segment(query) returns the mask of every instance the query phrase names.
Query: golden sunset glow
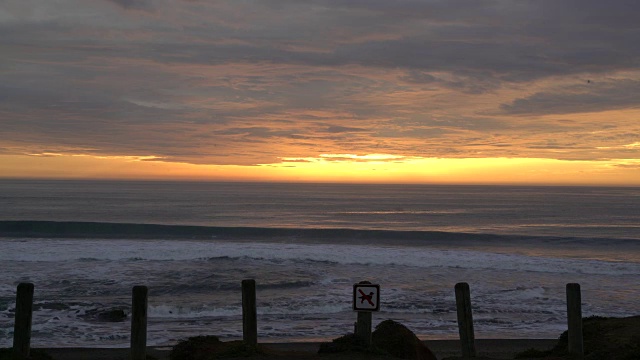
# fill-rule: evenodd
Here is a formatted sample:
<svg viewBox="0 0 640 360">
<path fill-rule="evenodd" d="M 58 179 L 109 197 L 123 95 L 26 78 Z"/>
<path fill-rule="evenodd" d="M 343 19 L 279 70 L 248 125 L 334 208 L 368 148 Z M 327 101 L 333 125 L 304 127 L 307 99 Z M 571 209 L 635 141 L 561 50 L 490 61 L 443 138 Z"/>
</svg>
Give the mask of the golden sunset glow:
<svg viewBox="0 0 640 360">
<path fill-rule="evenodd" d="M 450 159 L 436 158 L 406 158 L 382 154 L 357 155 L 341 154 L 325 154 L 316 158 L 294 159 L 284 159 L 279 163 L 250 166 L 224 165 L 199 165 L 158 161 L 152 157 L 108 157 L 50 155 L 46 156 L 0 156 L 0 172 L 16 178 L 101 179 L 187 180 L 192 181 L 288 181 L 313 182 L 395 183 L 470 184 L 524 184 L 587 185 L 595 183 L 611 185 L 632 186 L 636 184 L 638 168 L 640 164 L 639 160 L 613 160 L 596 162 L 584 161 L 565 161 L 545 159 L 477 158 Z"/>
<path fill-rule="evenodd" d="M 0 72 L 0 178 L 174 179 L 220 181 L 320 181 L 345 182 L 575 184 L 640 186 L 640 76 L 633 13 L 632 5 L 607 4 L 606 10 L 592 3 L 577 5 L 563 2 L 497 2 L 495 7 L 482 2 L 411 1 L 389 2 L 283 2 L 271 7 L 270 1 L 153 3 L 145 0 L 114 0 L 80 3 L 64 0 L 57 2 L 5 2 L 0 5 L 0 25 L 4 30 L 0 51 L 5 55 Z"/>
</svg>

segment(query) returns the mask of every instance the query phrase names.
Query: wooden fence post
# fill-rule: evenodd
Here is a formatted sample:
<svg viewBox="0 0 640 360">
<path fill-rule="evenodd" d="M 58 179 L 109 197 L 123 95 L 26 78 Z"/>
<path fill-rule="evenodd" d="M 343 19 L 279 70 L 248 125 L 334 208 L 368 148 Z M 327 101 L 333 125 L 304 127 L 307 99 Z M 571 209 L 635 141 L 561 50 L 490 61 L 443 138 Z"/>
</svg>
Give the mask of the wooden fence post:
<svg viewBox="0 0 640 360">
<path fill-rule="evenodd" d="M 30 352 L 31 328 L 32 324 L 34 285 L 31 283 L 20 283 L 17 287 L 14 326 L 13 349 L 12 353 L 15 360 L 20 360 L 29 358 Z"/>
<path fill-rule="evenodd" d="M 457 283 L 455 286 L 455 291 L 459 332 L 462 351 L 462 356 L 466 358 L 471 358 L 476 356 L 475 342 L 470 295 L 470 289 L 468 283 Z"/>
<path fill-rule="evenodd" d="M 356 334 L 357 337 L 364 341 L 364 344 L 369 348 L 372 344 L 372 313 L 367 311 L 357 311 Z"/>
<path fill-rule="evenodd" d="M 131 341 L 130 346 L 131 356 L 131 360 L 146 360 L 147 326 L 148 291 L 147 286 L 134 286 L 132 292 L 131 334 Z"/>
<path fill-rule="evenodd" d="M 355 330 L 354 334 L 360 339 L 362 340 L 367 347 L 371 347 L 372 343 L 372 311 L 357 310 L 355 302 L 357 297 L 356 291 L 356 287 L 354 284 L 354 308 L 357 312 L 357 320 L 355 324 Z M 356 285 L 370 285 L 373 284 L 369 281 L 361 281 Z M 377 302 L 380 299 L 369 299 Z"/>
<path fill-rule="evenodd" d="M 257 321 L 256 298 L 256 282 L 252 279 L 242 280 L 242 300 L 243 334 L 243 339 L 248 345 L 255 346 L 257 345 Z"/>
<path fill-rule="evenodd" d="M 566 285 L 567 310 L 568 330 L 568 353 L 581 359 L 582 359 L 584 355 L 583 341 L 582 322 L 581 299 L 581 294 L 580 285 L 577 283 L 570 283 Z"/>
</svg>

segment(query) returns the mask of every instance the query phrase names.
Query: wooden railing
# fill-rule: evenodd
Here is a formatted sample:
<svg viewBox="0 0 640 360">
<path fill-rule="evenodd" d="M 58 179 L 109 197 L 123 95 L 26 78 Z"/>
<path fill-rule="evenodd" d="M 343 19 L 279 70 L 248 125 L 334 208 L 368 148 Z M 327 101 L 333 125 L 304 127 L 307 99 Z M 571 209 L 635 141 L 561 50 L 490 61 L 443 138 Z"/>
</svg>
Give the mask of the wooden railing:
<svg viewBox="0 0 640 360">
<path fill-rule="evenodd" d="M 21 283 L 17 286 L 13 341 L 13 360 L 29 359 L 30 348 L 34 285 L 30 283 Z M 147 286 L 134 286 L 132 292 L 130 360 L 146 360 L 148 290 Z M 457 283 L 455 288 L 457 315 L 462 356 L 466 358 L 472 358 L 476 356 L 470 289 L 468 283 Z M 568 352 L 576 358 L 583 358 L 583 347 L 581 301 L 581 294 L 580 285 L 575 283 L 566 284 L 568 336 Z M 243 340 L 250 345 L 257 345 L 256 282 L 252 279 L 242 280 Z"/>
</svg>

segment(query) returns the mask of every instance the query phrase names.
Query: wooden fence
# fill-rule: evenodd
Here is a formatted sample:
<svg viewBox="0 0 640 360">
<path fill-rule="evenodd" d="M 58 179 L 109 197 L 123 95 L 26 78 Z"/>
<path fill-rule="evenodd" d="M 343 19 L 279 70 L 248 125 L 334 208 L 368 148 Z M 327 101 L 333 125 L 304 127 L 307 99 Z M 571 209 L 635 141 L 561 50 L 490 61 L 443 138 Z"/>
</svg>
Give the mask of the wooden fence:
<svg viewBox="0 0 640 360">
<path fill-rule="evenodd" d="M 13 346 L 13 360 L 29 359 L 30 347 L 34 286 L 30 283 L 21 283 L 17 286 Z M 130 360 L 146 360 L 147 320 L 148 288 L 144 286 L 134 286 L 132 292 Z M 458 323 L 462 356 L 466 358 L 476 357 L 470 289 L 468 283 L 457 283 L 455 287 L 455 291 Z M 578 358 L 583 358 L 582 316 L 581 309 L 581 294 L 580 285 L 575 283 L 566 284 L 568 336 L 568 352 Z M 243 341 L 251 345 L 257 345 L 256 284 L 254 279 L 242 280 Z M 369 333 L 371 324 L 369 319 Z"/>
</svg>

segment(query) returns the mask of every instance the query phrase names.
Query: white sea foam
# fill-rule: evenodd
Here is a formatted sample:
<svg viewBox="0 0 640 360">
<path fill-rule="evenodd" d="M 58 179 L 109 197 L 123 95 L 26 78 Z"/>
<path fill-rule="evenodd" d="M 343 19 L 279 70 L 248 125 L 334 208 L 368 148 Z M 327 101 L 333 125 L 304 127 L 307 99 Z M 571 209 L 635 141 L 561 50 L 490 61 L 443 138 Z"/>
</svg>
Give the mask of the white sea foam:
<svg viewBox="0 0 640 360">
<path fill-rule="evenodd" d="M 195 307 L 182 306 L 178 305 L 151 305 L 148 309 L 148 314 L 150 318 L 183 319 L 209 317 L 221 317 L 238 316 L 242 315 L 242 310 L 237 307 L 209 307 L 205 305 L 199 305 Z"/>
<path fill-rule="evenodd" d="M 455 304 L 452 288 L 457 281 L 465 281 L 471 284 L 478 333 L 492 336 L 517 332 L 518 336 L 558 336 L 555 332 L 565 322 L 564 283 L 582 282 L 585 314 L 624 316 L 640 311 L 636 302 L 638 290 L 629 290 L 640 272 L 636 263 L 498 253 L 466 249 L 443 249 L 424 247 L 229 242 L 144 240 L 71 240 L 40 239 L 25 241 L 6 241 L 8 251 L 1 253 L 5 274 L 15 280 L 0 287 L 1 299 L 6 299 L 3 311 L 0 306 L 0 343 L 9 344 L 12 325 L 8 314 L 12 312 L 15 281 L 32 281 L 36 284 L 36 303 L 34 315 L 34 344 L 54 344 L 49 334 L 56 334 L 55 346 L 126 346 L 127 323 L 99 323 L 85 316 L 98 309 L 118 307 L 128 311 L 131 286 L 142 283 L 150 287 L 149 313 L 150 329 L 150 344 L 167 344 L 185 336 L 212 333 L 229 338 L 239 337 L 238 323 L 241 317 L 239 283 L 243 277 L 255 277 L 258 284 L 258 312 L 262 336 L 282 339 L 338 336 L 349 330 L 353 319 L 350 300 L 352 283 L 362 279 L 371 279 L 381 284 L 381 318 L 397 318 L 420 334 L 446 338 L 456 333 Z M 49 250 L 43 255 L 34 255 L 45 246 Z"/>
<path fill-rule="evenodd" d="M 640 262 L 609 262 L 605 261 L 495 253 L 484 251 L 462 250 L 443 250 L 425 247 L 405 247 L 345 245 L 260 243 L 234 242 L 145 240 L 66 240 L 44 239 L 31 241 L 9 240 L 3 242 L 7 250 L 0 253 L 0 261 L 50 262 L 79 261 L 183 261 L 226 258 L 235 259 L 251 259 L 275 261 L 312 261 L 379 266 L 400 265 L 421 268 L 454 268 L 538 272 L 596 274 L 617 274 L 628 275 L 640 273 Z"/>
</svg>

